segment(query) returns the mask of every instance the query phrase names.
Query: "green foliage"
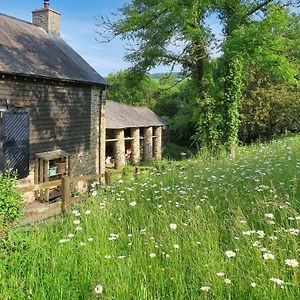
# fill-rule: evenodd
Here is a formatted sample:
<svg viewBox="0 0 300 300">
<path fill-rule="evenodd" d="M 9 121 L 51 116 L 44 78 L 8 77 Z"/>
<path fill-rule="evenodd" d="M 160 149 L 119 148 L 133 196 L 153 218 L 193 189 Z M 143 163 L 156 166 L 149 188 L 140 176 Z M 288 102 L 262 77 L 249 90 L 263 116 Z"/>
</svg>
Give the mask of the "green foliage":
<svg viewBox="0 0 300 300">
<path fill-rule="evenodd" d="M 112 86 L 108 95 L 116 100 L 131 104 L 146 105 L 157 112 L 170 123 L 171 140 L 181 145 L 189 145 L 192 139 L 199 145 L 215 153 L 224 145 L 230 150 L 238 144 L 238 135 L 240 126 L 239 111 L 246 112 L 245 107 L 241 108 L 241 103 L 251 103 L 253 97 L 249 97 L 249 89 L 260 89 L 259 97 L 270 97 L 266 95 L 261 95 L 262 91 L 267 91 L 281 85 L 285 86 L 286 99 L 293 99 L 294 89 L 299 85 L 300 59 L 300 17 L 288 11 L 287 7 L 291 5 L 291 1 L 256 1 L 226 0 L 214 1 L 202 0 L 174 1 L 169 0 L 155 1 L 134 0 L 122 6 L 118 11 L 119 18 L 100 18 L 98 30 L 104 41 L 109 41 L 116 37 L 120 37 L 128 43 L 128 53 L 125 58 L 133 64 L 130 72 L 120 73 L 120 78 L 111 76 Z M 181 75 L 187 78 L 185 83 L 174 88 L 170 83 L 164 84 L 163 80 L 151 82 L 148 76 L 141 75 L 158 65 L 181 66 Z M 213 35 L 205 20 L 214 12 L 224 25 L 224 41 L 221 46 L 224 54 L 219 59 L 209 60 L 208 49 L 214 44 Z M 280 117 L 274 131 L 277 132 L 279 127 L 298 128 L 295 121 L 290 122 L 288 126 L 284 125 L 285 121 Z M 249 127 L 241 129 L 241 135 L 245 141 L 251 136 L 257 136 L 254 132 L 250 133 Z M 249 75 L 255 71 L 258 79 L 264 81 L 264 85 L 257 82 L 247 82 Z M 274 98 L 266 101 L 264 109 L 268 109 L 267 103 L 276 102 L 277 96 L 273 93 Z M 242 115 L 244 121 L 252 117 Z M 263 128 L 257 123 L 254 127 Z M 285 100 L 281 99 L 283 107 Z"/>
<path fill-rule="evenodd" d="M 288 132 L 300 132 L 300 87 L 288 87 L 283 84 L 279 85 L 259 86 L 254 86 L 250 76 L 248 76 L 248 84 L 244 98 L 243 98 L 240 112 L 241 118 L 241 123 L 239 137 L 245 143 L 249 143 L 259 139 L 270 139 L 274 136 Z"/>
<path fill-rule="evenodd" d="M 179 161 L 191 156 L 192 154 L 191 152 L 188 148 L 180 146 L 176 144 L 172 143 L 168 143 L 164 152 L 163 156 L 168 159 L 174 160 L 178 160 Z"/>
<path fill-rule="evenodd" d="M 121 71 L 114 74 L 110 74 L 107 79 L 110 85 L 107 95 L 108 99 L 114 100 L 120 102 L 128 104 L 141 105 L 145 105 L 151 108 L 154 106 L 159 94 L 158 87 L 158 83 L 148 75 L 142 75 L 138 76 L 128 71 Z"/>
<path fill-rule="evenodd" d="M 228 150 L 230 150 L 236 147 L 238 143 L 238 135 L 240 122 L 239 115 L 239 110 L 242 94 L 243 83 L 242 64 L 238 58 L 232 58 L 228 63 L 228 72 L 225 81 L 224 105 L 225 107 L 224 121 L 225 129 L 224 131 L 225 135 L 225 144 Z"/>
<path fill-rule="evenodd" d="M 8 170 L 3 173 L 0 173 L 0 229 L 8 225 L 17 220 L 21 212 L 21 208 L 22 200 L 21 196 L 18 192 L 15 187 L 16 183 L 16 176 L 12 170 Z"/>
</svg>

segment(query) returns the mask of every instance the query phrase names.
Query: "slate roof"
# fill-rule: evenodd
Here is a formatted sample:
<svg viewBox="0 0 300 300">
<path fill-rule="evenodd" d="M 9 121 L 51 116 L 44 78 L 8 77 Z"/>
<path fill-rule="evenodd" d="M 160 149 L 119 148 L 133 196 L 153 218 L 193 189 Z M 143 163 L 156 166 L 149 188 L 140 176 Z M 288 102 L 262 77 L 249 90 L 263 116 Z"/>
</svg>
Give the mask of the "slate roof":
<svg viewBox="0 0 300 300">
<path fill-rule="evenodd" d="M 78 54 L 61 38 L 53 36 L 49 34 L 39 27 L 32 24 L 0 13 L 0 73 L 38 77 L 68 81 L 81 82 L 91 84 L 102 84 L 107 85 L 106 80 L 101 76 Z"/>
<path fill-rule="evenodd" d="M 146 107 L 142 106 L 131 106 L 117 102 L 109 100 L 107 100 L 105 105 L 106 123 L 106 128 L 109 129 L 138 128 L 137 127 L 163 126 L 167 126 L 168 124 L 156 114 L 152 111 Z"/>
</svg>

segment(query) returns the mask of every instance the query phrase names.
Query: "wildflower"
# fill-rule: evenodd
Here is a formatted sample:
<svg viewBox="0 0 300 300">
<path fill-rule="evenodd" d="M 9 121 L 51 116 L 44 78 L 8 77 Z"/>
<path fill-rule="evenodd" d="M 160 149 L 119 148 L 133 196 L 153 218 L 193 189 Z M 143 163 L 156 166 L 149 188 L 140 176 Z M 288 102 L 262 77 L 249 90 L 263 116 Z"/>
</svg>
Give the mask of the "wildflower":
<svg viewBox="0 0 300 300">
<path fill-rule="evenodd" d="M 135 207 L 137 204 L 137 202 L 135 201 L 131 202 L 128 204 L 133 207 Z"/>
<path fill-rule="evenodd" d="M 223 272 L 220 272 L 216 273 L 217 276 L 222 277 L 225 275 Z"/>
<path fill-rule="evenodd" d="M 255 282 L 253 282 L 250 284 L 252 288 L 255 288 L 257 286 Z"/>
<path fill-rule="evenodd" d="M 94 289 L 96 294 L 102 294 L 103 292 L 103 286 L 99 284 L 94 288 L 96 289 Z"/>
<path fill-rule="evenodd" d="M 175 249 L 179 249 L 179 245 L 178 244 L 174 244 L 173 246 Z"/>
<path fill-rule="evenodd" d="M 118 256 L 118 259 L 125 259 L 127 257 L 124 255 L 120 255 L 122 256 Z"/>
<path fill-rule="evenodd" d="M 80 241 L 80 246 L 85 246 L 86 244 L 87 243 L 81 242 Z"/>
<path fill-rule="evenodd" d="M 97 191 L 95 190 L 90 194 L 94 197 L 97 195 Z"/>
<path fill-rule="evenodd" d="M 68 238 L 72 238 L 76 235 L 73 234 L 68 234 Z"/>
<path fill-rule="evenodd" d="M 273 213 L 267 213 L 266 212 L 265 217 L 270 219 L 274 219 L 274 217 Z"/>
<path fill-rule="evenodd" d="M 74 229 L 77 231 L 82 231 L 84 229 L 82 227 L 78 226 Z"/>
<path fill-rule="evenodd" d="M 170 229 L 175 230 L 176 230 L 177 226 L 178 225 L 173 223 L 169 225 Z"/>
<path fill-rule="evenodd" d="M 88 238 L 88 241 L 91 242 L 93 241 L 93 238 L 89 237 L 91 238 Z"/>
<path fill-rule="evenodd" d="M 69 241 L 69 239 L 63 239 L 59 240 L 59 242 L 60 244 L 65 243 Z"/>
<path fill-rule="evenodd" d="M 231 280 L 227 278 L 225 278 L 224 281 L 226 284 L 231 284 Z"/>
<path fill-rule="evenodd" d="M 156 257 L 156 254 L 154 253 L 150 253 L 149 257 L 150 255 L 150 258 L 152 258 Z"/>
<path fill-rule="evenodd" d="M 286 259 L 285 261 L 286 265 L 290 266 L 294 268 L 299 266 L 299 264 L 297 260 L 295 259 Z"/>
<path fill-rule="evenodd" d="M 272 278 L 274 277 L 270 278 L 270 280 L 276 283 L 281 286 L 283 286 L 285 282 L 283 280 L 276 278 Z"/>
<path fill-rule="evenodd" d="M 85 215 L 90 215 L 91 214 L 91 210 L 87 210 L 86 212 L 85 210 Z"/>
<path fill-rule="evenodd" d="M 229 250 L 225 252 L 225 254 L 228 258 L 232 258 L 236 256 L 236 253 L 233 251 Z"/>
<path fill-rule="evenodd" d="M 168 254 L 165 255 L 167 259 L 168 258 L 171 256 Z"/>
<path fill-rule="evenodd" d="M 258 234 L 258 238 L 263 238 L 265 235 L 264 231 L 260 230 L 258 230 L 257 233 Z"/>
<path fill-rule="evenodd" d="M 208 292 L 211 288 L 212 287 L 206 286 L 202 286 L 200 289 L 201 291 Z"/>
<path fill-rule="evenodd" d="M 269 253 L 264 253 L 263 256 L 264 259 L 267 260 L 274 260 L 275 258 L 275 256 L 273 254 Z"/>
<path fill-rule="evenodd" d="M 105 255 L 104 258 L 107 259 L 111 259 L 113 257 L 110 255 Z"/>
<path fill-rule="evenodd" d="M 80 224 L 80 220 L 75 220 L 74 219 L 73 224 L 78 225 Z"/>
<path fill-rule="evenodd" d="M 252 231 L 243 231 L 242 234 L 246 236 L 249 236 L 253 233 L 255 232 Z"/>
<path fill-rule="evenodd" d="M 71 212 L 75 215 L 79 213 L 79 211 L 78 210 L 74 210 Z"/>
<path fill-rule="evenodd" d="M 252 246 L 253 244 L 253 247 L 260 247 L 261 246 L 260 241 L 254 241 L 256 242 L 253 242 Z"/>
</svg>

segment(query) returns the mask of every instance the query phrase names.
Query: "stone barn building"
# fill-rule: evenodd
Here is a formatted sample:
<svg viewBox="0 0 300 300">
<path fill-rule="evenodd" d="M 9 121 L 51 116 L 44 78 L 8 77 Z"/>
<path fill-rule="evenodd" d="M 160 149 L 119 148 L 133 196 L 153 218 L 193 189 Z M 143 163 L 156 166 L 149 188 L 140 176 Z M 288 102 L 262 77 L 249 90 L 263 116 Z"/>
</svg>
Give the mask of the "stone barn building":
<svg viewBox="0 0 300 300">
<path fill-rule="evenodd" d="M 60 37 L 60 14 L 49 7 L 49 1 L 44 1 L 44 8 L 32 11 L 32 24 L 0 13 L 0 119 L 1 123 L 0 144 L 0 170 L 10 167 L 19 170 L 20 184 L 27 185 L 58 179 L 62 175 L 73 176 L 95 174 L 99 171 L 99 129 L 101 101 L 102 95 L 107 86 L 107 82 L 79 55 Z M 47 194 L 46 200 L 50 199 Z"/>
<path fill-rule="evenodd" d="M 148 162 L 161 159 L 164 146 L 166 144 L 168 135 L 168 124 L 148 108 L 143 106 L 132 106 L 112 101 L 106 101 L 105 108 L 105 116 L 106 128 L 105 137 L 106 166 L 111 166 L 120 169 L 124 167 L 127 161 L 129 161 L 136 166 L 142 160 Z M 107 158 L 112 158 L 114 162 L 112 162 Z"/>
</svg>

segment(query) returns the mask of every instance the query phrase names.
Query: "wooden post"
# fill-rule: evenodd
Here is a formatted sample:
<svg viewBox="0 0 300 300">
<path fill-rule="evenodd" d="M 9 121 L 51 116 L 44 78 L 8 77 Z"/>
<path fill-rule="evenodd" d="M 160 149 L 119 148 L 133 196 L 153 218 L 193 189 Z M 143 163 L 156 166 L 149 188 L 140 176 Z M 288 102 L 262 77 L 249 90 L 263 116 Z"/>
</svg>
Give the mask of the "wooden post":
<svg viewBox="0 0 300 300">
<path fill-rule="evenodd" d="M 111 183 L 111 171 L 106 171 L 105 174 L 105 181 L 107 185 L 110 185 Z"/>
<path fill-rule="evenodd" d="M 146 127 L 144 133 L 145 131 L 144 142 L 144 161 L 149 162 L 151 162 L 153 159 L 153 128 L 151 127 Z"/>
<path fill-rule="evenodd" d="M 115 129 L 115 136 L 118 141 L 115 143 L 114 150 L 114 154 L 115 168 L 118 169 L 122 169 L 125 165 L 126 164 L 125 157 L 125 144 L 124 129 Z"/>
<path fill-rule="evenodd" d="M 100 134 L 99 141 L 99 164 L 100 164 L 99 168 L 99 172 L 100 174 L 104 174 L 105 173 L 105 169 L 106 149 L 106 128 L 105 109 L 105 99 L 101 99 L 100 109 L 100 113 L 99 128 L 100 126 L 99 133 Z M 99 181 L 103 183 L 103 179 L 101 177 Z M 105 95 L 102 96 L 105 97 Z"/>
<path fill-rule="evenodd" d="M 38 184 L 40 183 L 39 180 L 39 159 L 37 158 L 35 158 L 35 162 L 34 177 L 34 184 Z M 38 200 L 39 196 L 39 192 L 41 192 L 36 190 L 35 193 L 35 200 Z"/>
<path fill-rule="evenodd" d="M 154 131 L 154 136 L 156 136 L 154 140 L 154 156 L 155 160 L 161 160 L 162 156 L 162 127 L 156 127 Z"/>
<path fill-rule="evenodd" d="M 132 162 L 134 165 L 138 165 L 140 161 L 140 129 L 138 128 L 131 128 L 131 136 L 133 139 L 131 142 L 132 158 Z"/>
<path fill-rule="evenodd" d="M 62 181 L 61 185 L 62 203 L 61 211 L 64 213 L 65 212 L 67 207 L 69 203 L 70 197 L 71 199 L 70 190 L 70 182 L 68 177 L 64 176 L 63 176 L 61 180 Z"/>
</svg>

